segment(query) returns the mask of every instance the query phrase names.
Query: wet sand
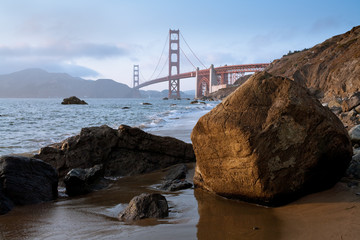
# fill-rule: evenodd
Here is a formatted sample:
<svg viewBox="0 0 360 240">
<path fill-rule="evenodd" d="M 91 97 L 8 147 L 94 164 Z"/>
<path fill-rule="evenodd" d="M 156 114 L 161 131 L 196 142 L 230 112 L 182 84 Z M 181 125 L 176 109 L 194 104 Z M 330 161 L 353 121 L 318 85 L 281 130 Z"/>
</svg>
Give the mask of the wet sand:
<svg viewBox="0 0 360 240">
<path fill-rule="evenodd" d="M 30 206 L 16 207 L 8 214 L 0 216 L 0 239 L 22 240 L 29 239 L 145 239 L 199 239 L 203 240 L 216 239 L 277 239 L 350 239 L 360 239 L 360 187 L 350 188 L 343 182 L 338 183 L 335 187 L 329 190 L 307 196 L 283 207 L 273 208 L 268 208 L 233 200 L 229 200 L 197 189 L 187 189 L 176 193 L 160 192 L 167 198 L 171 211 L 168 218 L 160 220 L 153 219 L 143 220 L 132 223 L 125 223 L 117 220 L 118 213 L 125 208 L 131 198 L 144 192 L 157 192 L 156 186 L 161 183 L 161 179 L 165 174 L 164 170 L 153 173 L 139 176 L 121 178 L 109 188 L 84 196 L 73 198 L 61 198 L 53 202 L 39 204 Z M 180 136 L 190 139 L 191 123 L 176 131 L 164 130 L 160 135 Z M 188 175 L 188 179 L 192 180 L 193 168 Z"/>
<path fill-rule="evenodd" d="M 14 208 L 9 214 L 0 216 L 1 239 L 199 239 L 203 240 L 210 239 L 357 239 L 360 235 L 360 196 L 355 194 L 360 192 L 360 187 L 350 189 L 343 183 L 339 183 L 332 189 L 307 196 L 286 206 L 275 208 L 268 208 L 238 201 L 230 200 L 196 189 L 189 189 L 175 193 L 161 192 L 168 200 L 171 212 L 168 218 L 160 220 L 151 219 L 130 223 L 124 223 L 117 220 L 118 213 L 123 209 L 133 196 L 146 192 L 157 192 L 156 187 L 164 174 L 163 170 L 155 173 L 140 176 L 123 178 L 119 180 L 109 188 L 81 197 L 60 199 L 54 202 Z M 188 178 L 194 173 L 192 169 Z"/>
</svg>

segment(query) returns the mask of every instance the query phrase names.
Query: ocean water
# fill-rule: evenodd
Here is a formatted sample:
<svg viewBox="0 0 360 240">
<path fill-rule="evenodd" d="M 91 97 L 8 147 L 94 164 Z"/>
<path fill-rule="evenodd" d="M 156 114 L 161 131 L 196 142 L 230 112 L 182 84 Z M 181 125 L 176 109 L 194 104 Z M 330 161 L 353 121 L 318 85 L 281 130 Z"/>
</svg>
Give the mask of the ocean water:
<svg viewBox="0 0 360 240">
<path fill-rule="evenodd" d="M 84 99 L 89 105 L 61 105 L 62 99 L 0 99 L 0 155 L 17 154 L 37 152 L 40 148 L 53 143 L 62 141 L 68 137 L 78 134 L 82 128 L 86 127 L 106 125 L 116 129 L 122 124 L 141 128 L 145 131 L 157 133 L 164 136 L 167 131 L 180 130 L 185 127 L 193 127 L 201 116 L 212 109 L 218 102 L 208 102 L 205 104 L 190 104 L 190 100 L 135 99 Z M 184 141 L 190 142 L 190 135 L 182 136 L 180 133 L 178 138 Z M 145 102 L 152 105 L 144 105 Z"/>
</svg>

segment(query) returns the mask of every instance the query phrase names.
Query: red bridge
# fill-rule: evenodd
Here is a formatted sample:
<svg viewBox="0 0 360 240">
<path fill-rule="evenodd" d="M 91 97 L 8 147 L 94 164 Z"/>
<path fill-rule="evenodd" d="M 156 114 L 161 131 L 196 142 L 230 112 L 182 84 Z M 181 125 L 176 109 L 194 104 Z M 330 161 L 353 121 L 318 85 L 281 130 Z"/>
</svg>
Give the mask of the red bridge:
<svg viewBox="0 0 360 240">
<path fill-rule="evenodd" d="M 158 78 L 141 83 L 139 83 L 139 65 L 134 65 L 133 88 L 137 89 L 162 82 L 169 81 L 169 91 L 168 98 L 180 98 L 180 79 L 191 78 L 196 77 L 196 97 L 204 96 L 210 92 L 213 92 L 212 89 L 216 89 L 224 87 L 228 84 L 232 84 L 236 80 L 247 72 L 257 72 L 262 71 L 269 65 L 268 63 L 236 65 L 216 67 L 215 69 L 212 64 L 209 68 L 200 70 L 198 67 L 193 71 L 184 73 L 180 73 L 180 49 L 179 30 L 169 30 L 169 55 L 168 59 L 169 65 L 169 76 Z M 184 56 L 189 60 L 186 55 Z M 190 62 L 195 67 L 195 66 Z"/>
</svg>

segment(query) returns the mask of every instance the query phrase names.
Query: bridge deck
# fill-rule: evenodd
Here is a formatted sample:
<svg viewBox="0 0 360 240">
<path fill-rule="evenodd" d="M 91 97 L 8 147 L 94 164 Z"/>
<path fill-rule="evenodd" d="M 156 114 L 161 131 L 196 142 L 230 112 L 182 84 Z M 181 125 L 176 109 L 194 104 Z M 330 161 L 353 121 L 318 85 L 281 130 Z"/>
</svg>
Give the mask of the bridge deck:
<svg viewBox="0 0 360 240">
<path fill-rule="evenodd" d="M 224 66 L 213 68 L 216 72 L 216 74 L 230 73 L 247 72 L 253 72 L 260 71 L 266 68 L 269 64 L 267 63 L 264 63 L 260 64 L 252 64 L 236 65 Z M 196 77 L 196 71 L 190 71 L 192 72 L 188 72 L 170 76 L 163 77 L 148 81 L 138 85 L 138 86 L 134 87 L 135 89 L 139 89 L 150 85 L 171 80 L 182 79 L 187 78 Z M 209 69 L 198 70 L 198 74 L 199 76 L 208 75 L 209 73 Z"/>
</svg>

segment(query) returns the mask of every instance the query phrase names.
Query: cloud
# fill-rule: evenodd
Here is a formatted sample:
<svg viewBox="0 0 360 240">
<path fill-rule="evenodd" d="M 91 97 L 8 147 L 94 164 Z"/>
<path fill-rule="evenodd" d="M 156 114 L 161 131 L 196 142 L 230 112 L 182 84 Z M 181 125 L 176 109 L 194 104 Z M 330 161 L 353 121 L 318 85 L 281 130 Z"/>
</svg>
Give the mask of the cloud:
<svg viewBox="0 0 360 240">
<path fill-rule="evenodd" d="M 96 77 L 100 75 L 98 72 L 87 67 L 76 64 L 78 59 L 91 59 L 100 60 L 123 57 L 131 57 L 128 50 L 130 47 L 111 44 L 85 43 L 54 42 L 54 43 L 37 46 L 33 46 L 26 44 L 12 46 L 0 45 L 0 73 L 8 73 L 29 68 L 40 68 L 52 72 L 65 72 L 73 76 L 84 77 Z"/>
<path fill-rule="evenodd" d="M 10 58 L 29 58 L 27 57 L 36 58 L 49 58 L 66 59 L 83 58 L 81 57 L 90 58 L 96 58 L 98 59 L 114 57 L 120 57 L 125 56 L 129 54 L 128 48 L 109 44 L 83 43 L 54 43 L 46 46 L 32 46 L 28 45 L 12 46 L 0 46 L 0 56 Z"/>
</svg>

